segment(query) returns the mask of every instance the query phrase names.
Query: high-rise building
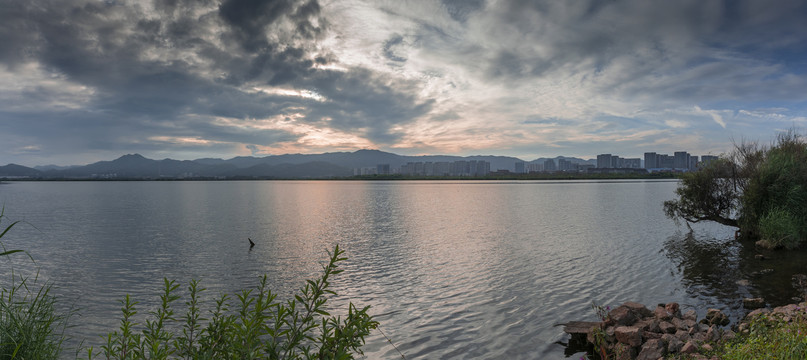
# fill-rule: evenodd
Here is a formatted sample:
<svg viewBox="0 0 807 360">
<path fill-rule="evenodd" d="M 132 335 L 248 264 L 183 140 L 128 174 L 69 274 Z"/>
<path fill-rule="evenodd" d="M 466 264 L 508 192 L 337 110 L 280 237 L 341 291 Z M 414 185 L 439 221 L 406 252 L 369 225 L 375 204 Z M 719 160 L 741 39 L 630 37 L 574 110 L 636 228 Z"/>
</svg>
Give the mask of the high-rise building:
<svg viewBox="0 0 807 360">
<path fill-rule="evenodd" d="M 639 158 L 624 158 L 626 159 L 621 159 L 622 161 L 622 168 L 641 168 L 641 159 Z"/>
<path fill-rule="evenodd" d="M 597 168 L 613 168 L 614 166 L 613 162 L 612 161 L 612 155 L 610 154 L 599 154 L 601 155 L 597 155 Z"/>
<path fill-rule="evenodd" d="M 689 169 L 690 158 L 690 154 L 684 151 L 679 151 L 674 153 L 674 163 L 673 168 L 680 170 L 684 170 Z"/>
<path fill-rule="evenodd" d="M 517 161 L 515 164 L 515 173 L 519 173 L 520 174 L 525 172 L 525 162 L 521 161 Z"/>
<path fill-rule="evenodd" d="M 390 173 L 390 164 L 378 164 L 377 167 L 377 174 L 382 175 L 389 175 Z"/>
<path fill-rule="evenodd" d="M 661 168 L 671 169 L 674 168 L 674 157 L 664 154 L 659 154 L 658 157 L 658 167 Z"/>
<path fill-rule="evenodd" d="M 648 169 L 659 168 L 660 166 L 659 167 L 658 155 L 654 152 L 645 152 L 644 155 L 644 168 Z"/>
<path fill-rule="evenodd" d="M 549 159 L 544 161 L 544 171 L 556 171 L 557 169 L 555 162 L 553 159 Z"/>
<path fill-rule="evenodd" d="M 528 163 L 527 166 L 527 171 L 530 173 L 543 171 L 543 164 L 535 163 Z"/>
<path fill-rule="evenodd" d="M 557 170 L 560 171 L 568 171 L 572 169 L 572 165 L 573 165 L 571 161 L 561 158 L 559 158 L 558 161 L 557 166 Z"/>
<path fill-rule="evenodd" d="M 690 158 L 689 166 L 689 170 L 692 171 L 696 170 L 698 165 L 698 156 L 694 155 L 691 155 Z"/>
</svg>

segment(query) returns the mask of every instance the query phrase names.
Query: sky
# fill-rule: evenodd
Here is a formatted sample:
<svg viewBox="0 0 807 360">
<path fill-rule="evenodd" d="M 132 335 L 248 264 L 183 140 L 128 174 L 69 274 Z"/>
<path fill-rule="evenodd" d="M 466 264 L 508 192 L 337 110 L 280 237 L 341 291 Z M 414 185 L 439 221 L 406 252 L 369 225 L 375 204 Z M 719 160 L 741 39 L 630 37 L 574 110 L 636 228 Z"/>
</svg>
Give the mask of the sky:
<svg viewBox="0 0 807 360">
<path fill-rule="evenodd" d="M 592 158 L 601 153 L 637 158 L 650 151 L 669 154 L 683 150 L 696 155 L 725 153 L 737 142 L 755 139 L 765 144 L 786 129 L 804 130 L 807 120 L 807 2 L 801 0 L 692 0 L 444 1 L 218 0 L 89 1 L 85 0 L 0 0 L 0 164 L 43 165 L 80 165 L 136 152 L 150 158 L 194 159 L 379 149 L 405 155 L 506 155 L 528 160 L 559 155 Z"/>
</svg>

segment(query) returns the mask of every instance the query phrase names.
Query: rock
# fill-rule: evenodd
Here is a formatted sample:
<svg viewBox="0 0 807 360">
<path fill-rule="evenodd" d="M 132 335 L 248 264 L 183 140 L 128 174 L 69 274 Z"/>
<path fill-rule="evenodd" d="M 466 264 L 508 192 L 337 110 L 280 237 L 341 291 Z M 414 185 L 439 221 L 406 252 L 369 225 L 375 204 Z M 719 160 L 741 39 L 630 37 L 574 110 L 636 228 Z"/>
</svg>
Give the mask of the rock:
<svg viewBox="0 0 807 360">
<path fill-rule="evenodd" d="M 757 254 L 753 257 L 755 257 L 755 259 L 760 260 L 764 260 L 767 258 L 763 255 L 761 254 Z"/>
<path fill-rule="evenodd" d="M 659 327 L 662 332 L 664 333 L 673 334 L 678 330 L 676 326 L 671 323 L 666 321 L 663 321 L 659 323 Z"/>
<path fill-rule="evenodd" d="M 680 353 L 687 354 L 693 354 L 697 352 L 697 347 L 694 343 L 693 341 L 687 341 L 682 347 L 680 351 Z"/>
<path fill-rule="evenodd" d="M 768 314 L 772 311 L 771 310 L 766 308 L 760 308 L 762 309 L 757 309 L 752 311 L 747 315 L 746 315 L 745 319 L 749 320 L 757 316 L 764 314 Z"/>
<path fill-rule="evenodd" d="M 684 330 L 688 330 L 699 325 L 698 324 L 696 321 L 687 319 L 683 321 Z"/>
<path fill-rule="evenodd" d="M 706 335 L 706 341 L 715 341 L 719 340 L 720 336 L 719 331 L 716 325 L 712 325 L 707 331 L 705 337 Z"/>
<path fill-rule="evenodd" d="M 679 338 L 674 335 L 668 334 L 662 335 L 662 340 L 667 343 L 667 349 L 668 353 L 679 353 L 684 343 Z"/>
<path fill-rule="evenodd" d="M 701 324 L 702 323 L 709 325 L 714 325 L 714 324 L 722 326 L 728 325 L 730 322 L 729 318 L 718 309 L 711 308 L 713 309 L 707 309 L 707 313 L 705 319 L 701 320 Z"/>
<path fill-rule="evenodd" d="M 614 350 L 615 360 L 633 360 L 636 356 L 636 349 L 625 344 L 617 343 L 614 347 L 613 352 Z"/>
<path fill-rule="evenodd" d="M 637 321 L 637 317 L 635 313 L 628 307 L 623 306 L 619 306 L 609 312 L 607 322 L 614 325 L 621 326 L 628 326 L 633 325 Z"/>
<path fill-rule="evenodd" d="M 659 321 L 654 318 L 648 318 L 636 322 L 632 325 L 641 328 L 645 332 L 661 332 L 659 325 Z"/>
<path fill-rule="evenodd" d="M 684 342 L 690 341 L 691 339 L 691 337 L 689 333 L 685 331 L 681 330 L 679 330 L 673 335 L 681 341 Z"/>
<path fill-rule="evenodd" d="M 743 300 L 743 307 L 747 309 L 755 309 L 764 308 L 765 306 L 765 300 L 762 298 L 746 298 L 744 299 Z"/>
<path fill-rule="evenodd" d="M 653 339 L 647 341 L 642 347 L 636 360 L 656 360 L 664 357 L 666 350 L 663 342 L 659 339 Z"/>
<path fill-rule="evenodd" d="M 661 306 L 659 306 L 654 310 L 654 314 L 657 319 L 662 320 L 669 320 L 672 318 L 672 314 L 667 311 L 665 307 Z"/>
<path fill-rule="evenodd" d="M 673 316 L 676 317 L 680 318 L 681 316 L 680 307 L 678 303 L 674 302 L 665 305 L 665 310 Z"/>
<path fill-rule="evenodd" d="M 792 277 L 792 286 L 803 295 L 803 297 L 807 298 L 807 275 L 803 274 L 794 274 Z"/>
<path fill-rule="evenodd" d="M 750 286 L 750 281 L 746 279 L 744 279 L 736 281 L 736 284 L 740 286 Z"/>
<path fill-rule="evenodd" d="M 699 332 L 692 335 L 692 341 L 694 341 L 698 343 L 702 343 L 702 342 L 706 341 L 706 336 L 705 332 Z"/>
<path fill-rule="evenodd" d="M 615 336 L 618 342 L 625 344 L 632 347 L 636 347 L 642 345 L 642 330 L 636 327 L 623 326 L 615 327 Z"/>
<path fill-rule="evenodd" d="M 685 320 L 691 320 L 696 322 L 697 320 L 697 312 L 694 310 L 688 310 L 688 311 L 684 313 L 682 317 L 684 321 Z"/>
<path fill-rule="evenodd" d="M 777 313 L 792 317 L 798 315 L 802 312 L 803 312 L 802 308 L 798 305 L 794 304 L 788 304 L 790 305 L 780 306 L 773 309 L 773 313 Z"/>
<path fill-rule="evenodd" d="M 643 332 L 643 337 L 645 340 L 650 339 L 658 339 L 662 338 L 662 335 L 664 334 L 657 332 Z"/>
<path fill-rule="evenodd" d="M 700 347 L 704 350 L 708 352 L 715 350 L 711 344 L 704 344 Z"/>
<path fill-rule="evenodd" d="M 634 302 L 627 302 L 622 305 L 622 306 L 626 307 L 638 315 L 639 318 L 644 318 L 652 316 L 653 314 L 649 309 L 642 304 Z"/>
<path fill-rule="evenodd" d="M 736 337 L 736 335 L 733 331 L 729 330 L 725 330 L 721 336 L 721 340 L 719 341 L 726 342 L 732 340 Z"/>
</svg>

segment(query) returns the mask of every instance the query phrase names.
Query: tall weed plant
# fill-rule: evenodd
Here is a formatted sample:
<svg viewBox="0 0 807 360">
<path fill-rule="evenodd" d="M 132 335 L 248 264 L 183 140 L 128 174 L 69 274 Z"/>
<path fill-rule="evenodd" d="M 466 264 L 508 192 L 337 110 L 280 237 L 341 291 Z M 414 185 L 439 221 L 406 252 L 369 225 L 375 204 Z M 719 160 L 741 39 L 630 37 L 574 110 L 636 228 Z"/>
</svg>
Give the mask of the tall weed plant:
<svg viewBox="0 0 807 360">
<path fill-rule="evenodd" d="M 51 293 L 51 285 L 47 283 L 41 285 L 38 281 L 38 273 L 32 277 L 27 277 L 15 274 L 12 267 L 10 285 L 0 288 L 0 359 L 20 359 L 31 360 L 59 358 L 65 338 L 65 331 L 70 313 L 63 313 L 56 309 L 57 299 Z M 0 232 L 0 258 L 5 259 L 13 254 L 22 252 L 22 250 L 7 250 L 1 239 L 19 222 L 13 222 Z M 4 216 L 4 208 L 0 213 L 0 225 Z"/>
<path fill-rule="evenodd" d="M 179 286 L 176 282 L 165 279 L 158 309 L 149 313 L 143 324 L 136 321 L 138 303 L 127 295 L 121 302 L 122 314 L 119 328 L 105 336 L 105 343 L 97 352 L 91 348 L 88 352 L 88 358 L 122 359 L 350 359 L 361 353 L 365 337 L 379 325 L 368 313 L 369 306 L 359 309 L 350 302 L 346 316 L 333 316 L 327 310 L 327 295 L 337 295 L 330 288 L 330 277 L 343 271 L 338 267 L 344 253 L 337 245 L 329 255 L 329 263 L 323 266 L 323 274 L 318 280 L 307 280 L 305 285 L 293 299 L 282 301 L 267 287 L 267 276 L 263 277 L 256 288 L 242 291 L 232 296 L 224 294 L 207 310 L 200 300 L 200 294 L 205 291 L 196 280 L 191 281 L 187 289 L 187 299 L 183 302 L 184 314 L 180 316 L 175 311 L 175 306 L 182 298 L 176 294 Z"/>
</svg>

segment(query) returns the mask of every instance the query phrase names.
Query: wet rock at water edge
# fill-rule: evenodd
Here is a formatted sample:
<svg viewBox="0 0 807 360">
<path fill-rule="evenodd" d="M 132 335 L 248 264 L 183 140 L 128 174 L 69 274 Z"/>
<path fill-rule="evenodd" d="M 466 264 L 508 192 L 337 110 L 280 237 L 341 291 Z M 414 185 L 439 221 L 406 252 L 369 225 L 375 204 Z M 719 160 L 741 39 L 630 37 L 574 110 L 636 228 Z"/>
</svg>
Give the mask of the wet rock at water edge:
<svg viewBox="0 0 807 360">
<path fill-rule="evenodd" d="M 665 304 L 659 304 L 654 311 L 654 314 L 657 319 L 664 321 L 670 320 L 673 316 L 674 315 L 667 311 L 664 305 Z"/>
<path fill-rule="evenodd" d="M 700 322 L 707 325 L 715 325 L 724 326 L 729 324 L 730 320 L 727 315 L 723 314 L 721 310 L 712 308 L 707 310 L 706 317 Z"/>
<path fill-rule="evenodd" d="M 637 314 L 632 310 L 628 307 L 623 305 L 618 307 L 614 309 L 609 312 L 608 317 L 607 324 L 611 325 L 615 325 L 628 326 L 633 325 L 637 320 Z"/>
<path fill-rule="evenodd" d="M 651 316 L 652 316 L 653 313 L 646 307 L 642 304 L 634 302 L 625 302 L 622 306 L 626 307 L 632 311 L 636 314 L 641 318 L 645 318 Z"/>
<path fill-rule="evenodd" d="M 746 309 L 755 309 L 764 308 L 765 306 L 765 300 L 762 298 L 746 298 L 744 299 L 743 300 L 743 307 Z"/>
<path fill-rule="evenodd" d="M 792 283 L 793 287 L 801 293 L 803 298 L 807 298 L 807 275 L 803 274 L 794 274 L 792 277 Z"/>
<path fill-rule="evenodd" d="M 665 305 L 665 309 L 668 313 L 672 314 L 673 317 L 676 317 L 681 318 L 682 314 L 681 316 L 680 308 L 679 304 L 675 302 L 672 302 Z"/>
</svg>

